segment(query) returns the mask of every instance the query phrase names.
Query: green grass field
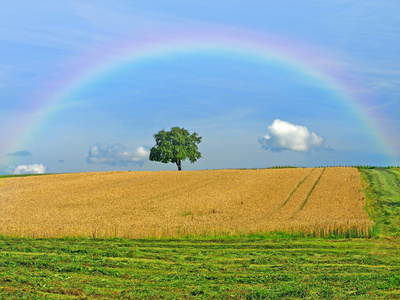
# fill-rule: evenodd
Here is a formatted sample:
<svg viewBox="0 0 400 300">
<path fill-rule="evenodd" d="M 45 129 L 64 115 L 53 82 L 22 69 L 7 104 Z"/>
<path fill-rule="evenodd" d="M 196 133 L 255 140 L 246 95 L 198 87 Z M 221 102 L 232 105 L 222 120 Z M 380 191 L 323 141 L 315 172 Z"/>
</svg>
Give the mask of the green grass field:
<svg viewBox="0 0 400 300">
<path fill-rule="evenodd" d="M 117 239 L 58 239 L 0 238 L 0 299 L 199 299 L 386 299 L 400 299 L 400 240 L 397 236 L 399 231 L 399 186 L 400 178 L 398 169 L 361 170 L 367 197 L 368 209 L 376 224 L 374 238 L 309 238 L 284 235 L 177 239 L 151 239 L 139 240 Z"/>
<path fill-rule="evenodd" d="M 398 241 L 357 239 L 337 240 L 302 238 L 298 239 L 246 238 L 233 239 L 145 240 L 51 239 L 7 239 L 0 240 L 1 254 L 0 266 L 1 298 L 28 299 L 98 299 L 110 298 L 121 299 L 155 298 L 168 299 L 184 298 L 189 299 L 201 298 L 268 299 L 302 298 L 317 299 L 346 299 L 352 296 L 356 299 L 377 298 L 400 298 L 400 249 Z"/>
<path fill-rule="evenodd" d="M 376 224 L 375 229 L 375 235 L 392 236 L 400 237 L 400 168 L 393 168 L 383 169 L 375 168 L 373 169 L 360 169 L 361 176 L 363 180 L 364 189 L 367 199 L 367 210 Z"/>
</svg>

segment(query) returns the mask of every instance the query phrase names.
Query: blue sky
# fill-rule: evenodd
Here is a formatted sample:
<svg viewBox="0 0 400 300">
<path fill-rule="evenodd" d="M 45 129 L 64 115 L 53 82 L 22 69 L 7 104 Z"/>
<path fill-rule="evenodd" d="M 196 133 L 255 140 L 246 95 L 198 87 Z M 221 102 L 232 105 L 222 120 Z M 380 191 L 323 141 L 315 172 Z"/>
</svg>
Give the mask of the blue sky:
<svg viewBox="0 0 400 300">
<path fill-rule="evenodd" d="M 147 161 L 148 150 L 154 145 L 153 133 L 179 125 L 204 137 L 199 147 L 203 157 L 194 164 L 183 162 L 183 170 L 223 168 L 259 168 L 283 165 L 308 166 L 331 165 L 400 165 L 400 2 L 396 0 L 370 1 L 196 1 L 46 1 L 0 1 L 0 160 L 0 173 L 49 173 L 124 170 L 176 170 L 175 165 Z"/>
</svg>

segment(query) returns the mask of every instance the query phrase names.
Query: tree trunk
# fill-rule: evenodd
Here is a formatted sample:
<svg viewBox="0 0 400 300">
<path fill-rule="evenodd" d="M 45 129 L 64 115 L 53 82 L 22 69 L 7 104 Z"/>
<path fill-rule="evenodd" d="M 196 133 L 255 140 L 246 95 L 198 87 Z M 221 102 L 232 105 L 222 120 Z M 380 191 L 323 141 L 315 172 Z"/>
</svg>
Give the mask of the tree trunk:
<svg viewBox="0 0 400 300">
<path fill-rule="evenodd" d="M 179 160 L 176 162 L 178 169 L 178 171 L 181 171 L 182 170 L 181 165 L 181 160 Z"/>
</svg>

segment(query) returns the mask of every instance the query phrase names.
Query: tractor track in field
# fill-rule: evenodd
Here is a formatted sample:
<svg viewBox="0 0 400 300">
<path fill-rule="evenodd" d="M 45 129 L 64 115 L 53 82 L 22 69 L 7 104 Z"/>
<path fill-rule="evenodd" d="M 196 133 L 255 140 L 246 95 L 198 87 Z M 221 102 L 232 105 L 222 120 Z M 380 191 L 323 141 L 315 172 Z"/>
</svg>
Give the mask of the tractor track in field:
<svg viewBox="0 0 400 300">
<path fill-rule="evenodd" d="M 290 217 L 290 219 L 294 218 L 304 207 L 307 203 L 309 198 L 317 185 L 321 178 L 325 170 L 325 168 L 324 167 L 320 174 L 318 178 L 315 182 L 308 194 L 304 201 L 303 202 L 300 206 L 298 210 Z"/>
<path fill-rule="evenodd" d="M 283 208 L 289 201 L 293 195 L 303 183 L 311 174 L 314 170 L 315 172 L 315 168 L 311 170 L 299 183 L 293 190 L 289 196 L 275 212 L 276 212 Z"/>
<path fill-rule="evenodd" d="M 324 168 L 319 172 L 320 169 L 313 168 L 299 183 L 293 190 L 289 196 L 270 216 L 270 220 L 278 219 L 290 219 L 294 218 L 297 213 L 302 209 L 303 209 L 307 202 L 315 187 L 318 183 L 321 177 L 324 172 L 325 168 Z M 306 195 L 305 197 L 302 195 Z"/>
</svg>

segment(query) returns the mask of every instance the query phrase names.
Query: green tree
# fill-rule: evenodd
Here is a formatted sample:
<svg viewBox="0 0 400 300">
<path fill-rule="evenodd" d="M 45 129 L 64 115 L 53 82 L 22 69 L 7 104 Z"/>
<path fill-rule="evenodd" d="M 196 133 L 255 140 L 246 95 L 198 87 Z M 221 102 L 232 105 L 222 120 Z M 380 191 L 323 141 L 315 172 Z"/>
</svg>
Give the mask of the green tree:
<svg viewBox="0 0 400 300">
<path fill-rule="evenodd" d="M 177 127 L 172 127 L 170 131 L 162 130 L 157 133 L 153 136 L 156 142 L 155 146 L 151 148 L 149 158 L 152 161 L 156 161 L 164 163 L 176 163 L 179 171 L 181 171 L 182 167 L 181 163 L 188 158 L 191 163 L 194 163 L 197 159 L 201 158 L 201 154 L 198 150 L 198 145 L 201 141 L 202 138 L 195 132 L 191 135 L 186 129 Z"/>
</svg>

